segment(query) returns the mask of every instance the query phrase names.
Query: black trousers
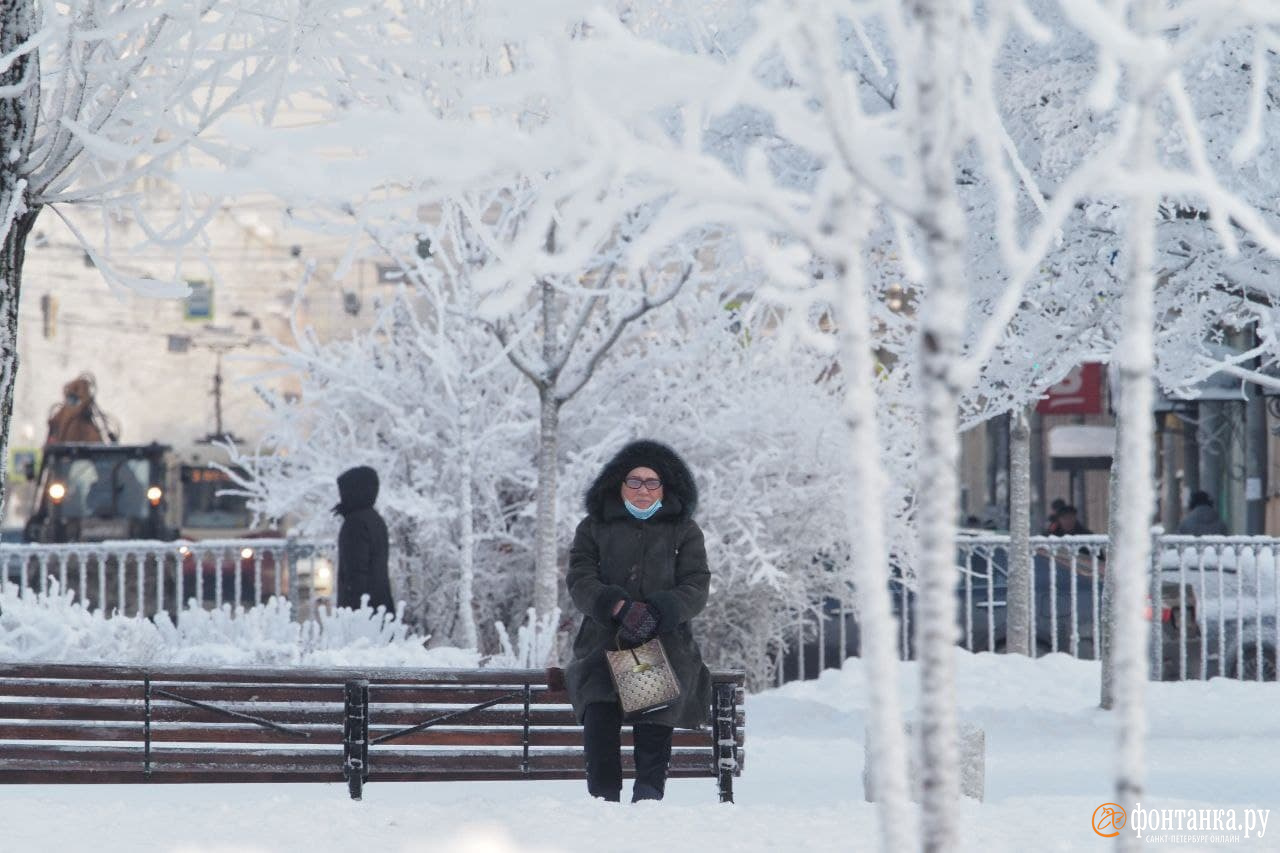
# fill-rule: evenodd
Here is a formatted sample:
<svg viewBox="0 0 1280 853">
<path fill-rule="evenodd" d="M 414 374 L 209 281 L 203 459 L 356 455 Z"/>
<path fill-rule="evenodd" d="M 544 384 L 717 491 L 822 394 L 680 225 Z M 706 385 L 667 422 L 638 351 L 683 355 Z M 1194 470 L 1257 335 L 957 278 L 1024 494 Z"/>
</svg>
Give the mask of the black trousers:
<svg viewBox="0 0 1280 853">
<path fill-rule="evenodd" d="M 622 786 L 621 741 L 622 710 L 617 702 L 588 704 L 584 717 L 584 739 L 589 793 L 593 796 L 619 802 Z M 672 728 L 668 726 L 638 723 L 633 726 L 634 753 L 636 771 L 633 799 L 661 799 L 665 790 L 665 783 L 671 758 Z"/>
</svg>

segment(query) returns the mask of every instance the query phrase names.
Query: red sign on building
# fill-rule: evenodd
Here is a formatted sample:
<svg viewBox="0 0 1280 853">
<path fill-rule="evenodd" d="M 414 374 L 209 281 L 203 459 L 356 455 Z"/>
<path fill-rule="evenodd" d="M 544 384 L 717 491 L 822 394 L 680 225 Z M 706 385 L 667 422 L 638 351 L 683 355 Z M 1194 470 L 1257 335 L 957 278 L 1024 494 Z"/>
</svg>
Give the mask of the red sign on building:
<svg viewBox="0 0 1280 853">
<path fill-rule="evenodd" d="M 1043 398 L 1037 403 L 1036 411 L 1041 414 L 1102 414 L 1102 383 L 1103 369 L 1100 363 L 1087 363 L 1076 367 L 1061 381 L 1048 389 Z"/>
</svg>

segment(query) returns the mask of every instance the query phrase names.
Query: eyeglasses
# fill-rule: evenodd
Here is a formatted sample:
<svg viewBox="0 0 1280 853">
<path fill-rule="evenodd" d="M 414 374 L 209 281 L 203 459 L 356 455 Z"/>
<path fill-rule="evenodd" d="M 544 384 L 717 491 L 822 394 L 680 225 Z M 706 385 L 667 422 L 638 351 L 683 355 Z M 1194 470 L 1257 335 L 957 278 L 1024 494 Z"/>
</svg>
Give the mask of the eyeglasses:
<svg viewBox="0 0 1280 853">
<path fill-rule="evenodd" d="M 643 487 L 646 491 L 656 491 L 662 487 L 662 481 L 656 478 L 644 479 L 636 477 L 631 477 L 624 480 L 624 484 L 629 488 L 633 490 L 639 490 Z"/>
</svg>

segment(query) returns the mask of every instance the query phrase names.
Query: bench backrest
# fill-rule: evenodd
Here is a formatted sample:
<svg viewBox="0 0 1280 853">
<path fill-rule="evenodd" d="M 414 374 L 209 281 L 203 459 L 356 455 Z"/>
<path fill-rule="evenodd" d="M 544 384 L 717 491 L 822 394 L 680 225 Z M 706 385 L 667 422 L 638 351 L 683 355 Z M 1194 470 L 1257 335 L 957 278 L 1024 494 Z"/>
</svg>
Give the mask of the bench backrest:
<svg viewBox="0 0 1280 853">
<path fill-rule="evenodd" d="M 549 688 L 546 670 L 273 669 L 0 664 L 0 783 L 83 782 L 342 781 L 352 742 L 368 741 L 363 777 L 370 781 L 583 778 L 582 737 L 565 692 Z M 713 676 L 720 705 L 708 730 L 674 732 L 671 777 L 720 777 L 741 772 L 743 737 L 742 672 L 717 672 Z M 352 733 L 351 684 L 362 690 L 367 682 L 367 736 Z M 631 770 L 630 730 L 624 730 L 624 770 Z M 405 732 L 433 720 L 427 728 Z"/>
</svg>

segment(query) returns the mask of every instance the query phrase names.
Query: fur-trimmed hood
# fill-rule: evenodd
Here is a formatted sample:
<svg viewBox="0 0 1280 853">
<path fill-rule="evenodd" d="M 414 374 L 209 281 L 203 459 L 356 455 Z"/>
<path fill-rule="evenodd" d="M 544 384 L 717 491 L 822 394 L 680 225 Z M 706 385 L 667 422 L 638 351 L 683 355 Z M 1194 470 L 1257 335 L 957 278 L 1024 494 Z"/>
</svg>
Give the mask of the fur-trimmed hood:
<svg viewBox="0 0 1280 853">
<path fill-rule="evenodd" d="M 622 482 L 630 471 L 637 467 L 647 467 L 656 471 L 663 483 L 663 507 L 652 519 L 662 521 L 680 521 L 693 517 L 697 507 L 698 493 L 692 472 L 682 458 L 667 445 L 651 440 L 637 440 L 626 445 L 606 464 L 585 494 L 584 502 L 587 513 L 597 521 L 629 518 L 620 494 Z"/>
</svg>

